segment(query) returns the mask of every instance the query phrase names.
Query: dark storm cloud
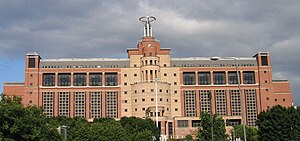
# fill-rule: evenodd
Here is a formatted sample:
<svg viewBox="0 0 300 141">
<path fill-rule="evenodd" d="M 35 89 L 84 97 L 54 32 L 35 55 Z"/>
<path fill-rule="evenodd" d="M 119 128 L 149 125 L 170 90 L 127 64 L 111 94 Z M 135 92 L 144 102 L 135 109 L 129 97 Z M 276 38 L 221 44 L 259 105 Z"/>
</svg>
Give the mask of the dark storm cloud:
<svg viewBox="0 0 300 141">
<path fill-rule="evenodd" d="M 284 1 L 280 0 L 223 1 L 181 0 L 157 0 L 141 1 L 131 0 L 121 1 L 117 0 L 103 1 L 94 0 L 90 1 L 78 0 L 47 0 L 43 1 L 37 0 L 26 1 L 12 0 L 1 0 L 0 5 L 0 59 L 6 59 L 13 58 L 22 59 L 27 52 L 35 51 L 45 58 L 78 57 L 126 57 L 126 48 L 136 47 L 136 43 L 142 37 L 142 25 L 138 20 L 139 16 L 152 15 L 156 16 L 158 20 L 153 24 L 154 36 L 161 41 L 161 46 L 165 48 L 171 48 L 173 57 L 202 56 L 251 56 L 260 51 L 268 51 L 271 53 L 274 78 L 286 78 L 291 80 L 292 86 L 292 91 L 298 105 L 300 102 L 300 76 L 299 65 L 300 57 L 298 54 L 300 50 L 299 46 L 300 42 L 300 2 L 297 0 Z"/>
</svg>

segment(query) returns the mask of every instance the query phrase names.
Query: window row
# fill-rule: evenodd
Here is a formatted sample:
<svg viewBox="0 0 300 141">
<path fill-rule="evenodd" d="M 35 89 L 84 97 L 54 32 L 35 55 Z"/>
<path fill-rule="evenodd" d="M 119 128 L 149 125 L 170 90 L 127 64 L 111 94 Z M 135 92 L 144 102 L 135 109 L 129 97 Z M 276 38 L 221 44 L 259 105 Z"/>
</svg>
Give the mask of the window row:
<svg viewBox="0 0 300 141">
<path fill-rule="evenodd" d="M 229 90 L 229 101 L 227 98 L 227 94 L 226 90 L 214 90 L 214 101 L 212 101 L 211 96 L 211 90 L 200 90 L 199 93 L 199 101 L 200 111 L 202 112 L 206 112 L 210 113 L 211 112 L 212 104 L 214 105 L 216 115 L 225 116 L 228 114 L 227 111 L 230 110 L 232 116 L 240 116 L 241 114 L 242 105 L 241 96 L 238 90 Z M 256 90 L 254 89 L 245 89 L 247 90 L 243 90 L 246 97 L 246 106 L 247 112 L 248 120 L 248 124 L 253 126 L 256 119 L 257 114 L 256 109 L 257 109 L 256 100 Z M 196 100 L 196 91 L 194 90 L 187 90 L 185 91 L 184 92 L 184 110 L 185 116 L 190 117 L 195 117 L 196 115 L 197 104 Z M 228 107 L 227 102 L 231 103 L 230 104 L 230 107 Z"/>
<path fill-rule="evenodd" d="M 190 120 L 192 121 L 186 120 L 178 120 L 177 123 L 179 128 L 186 128 L 191 126 L 192 127 L 200 127 L 201 121 L 202 120 Z M 227 119 L 225 122 L 226 126 L 231 126 L 240 125 L 241 123 L 241 119 Z M 190 124 L 192 125 L 189 125 L 189 123 L 190 121 L 191 122 Z"/>
<path fill-rule="evenodd" d="M 105 104 L 106 108 L 105 109 L 106 117 L 115 118 L 119 117 L 118 116 L 118 92 L 106 92 L 105 95 Z M 90 108 L 90 117 L 93 118 L 101 118 L 102 116 L 102 92 L 90 92 L 90 100 L 89 104 Z M 86 115 L 86 106 L 89 106 L 86 102 L 86 92 L 74 92 L 74 117 L 85 117 Z M 58 95 L 58 115 L 60 116 L 64 116 L 69 117 L 71 108 L 70 107 L 71 103 L 70 102 L 70 92 L 59 92 Z M 42 95 L 43 104 L 42 105 L 44 114 L 48 117 L 53 117 L 54 115 L 54 98 L 55 92 L 43 92 Z"/>
<path fill-rule="evenodd" d="M 243 80 L 239 79 L 238 80 L 237 73 L 236 71 L 229 71 L 227 74 L 227 81 L 226 80 L 226 73 L 224 72 L 213 72 L 211 77 L 211 73 L 209 72 L 198 72 L 198 85 L 212 85 L 210 84 L 218 85 L 222 85 L 226 84 L 226 82 L 228 82 L 228 84 L 238 84 L 238 81 L 240 80 L 240 84 L 255 84 L 255 75 L 254 71 L 244 71 L 243 74 Z M 184 72 L 183 75 L 183 84 L 186 85 L 196 85 L 196 73 L 194 72 Z M 239 72 L 239 78 L 241 78 L 240 74 Z M 213 83 L 210 81 L 213 80 Z"/>
<path fill-rule="evenodd" d="M 157 60 L 153 60 L 149 59 L 151 60 L 146 60 L 142 61 L 142 65 L 144 66 L 151 65 L 159 65 L 159 61 Z"/>
<path fill-rule="evenodd" d="M 146 93 L 151 92 L 152 93 L 156 91 L 154 89 L 150 89 L 150 91 L 146 91 L 145 89 L 140 90 L 142 91 L 134 90 L 134 93 Z M 161 93 L 165 93 L 163 92 L 168 93 L 171 91 L 167 90 L 160 89 L 156 92 Z M 177 94 L 177 91 L 176 92 Z M 174 93 L 175 93 L 175 92 L 174 91 Z"/>
<path fill-rule="evenodd" d="M 41 68 L 126 68 L 129 66 L 125 65 L 63 65 L 59 66 L 53 65 L 44 65 L 46 66 L 41 66 Z"/>
<path fill-rule="evenodd" d="M 91 73 L 88 75 L 85 73 L 74 73 L 73 76 L 73 86 L 88 86 L 86 85 L 93 86 L 102 86 L 102 73 Z M 72 77 L 71 73 L 59 73 L 57 76 L 57 86 L 71 86 L 71 77 Z M 116 73 L 105 73 L 105 86 L 117 86 L 118 84 L 118 74 Z M 55 82 L 56 78 L 56 77 L 55 73 L 44 73 L 43 75 L 43 79 L 42 86 L 56 86 Z M 89 81 L 87 85 L 87 77 L 89 77 Z"/>
<path fill-rule="evenodd" d="M 233 67 L 237 65 L 234 64 L 174 64 L 173 67 Z M 255 64 L 238 64 L 238 66 L 258 66 Z"/>
</svg>

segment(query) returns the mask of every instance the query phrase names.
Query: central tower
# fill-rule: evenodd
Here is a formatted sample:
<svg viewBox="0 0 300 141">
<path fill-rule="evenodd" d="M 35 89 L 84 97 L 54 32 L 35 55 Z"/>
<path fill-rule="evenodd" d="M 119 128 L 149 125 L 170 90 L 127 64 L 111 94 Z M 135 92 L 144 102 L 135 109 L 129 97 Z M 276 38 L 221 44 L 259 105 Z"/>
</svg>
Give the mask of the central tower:
<svg viewBox="0 0 300 141">
<path fill-rule="evenodd" d="M 172 113 L 171 110 L 171 101 L 175 99 L 180 99 L 172 97 L 171 92 L 171 87 L 177 87 L 174 89 L 179 90 L 179 85 L 171 86 L 171 82 L 179 82 L 179 69 L 171 69 L 170 64 L 170 48 L 160 48 L 160 41 L 154 38 L 153 33 L 153 22 L 157 20 L 154 16 L 145 16 L 138 19 L 143 23 L 143 30 L 144 32 L 142 38 L 138 43 L 136 48 L 129 48 L 127 51 L 130 59 L 130 63 L 131 73 L 136 73 L 136 76 L 140 76 L 134 79 L 134 83 L 130 83 L 130 90 L 124 90 L 127 91 L 131 91 L 130 95 L 132 109 L 130 115 L 138 117 L 147 117 L 152 119 L 162 126 L 162 134 L 163 134 L 165 126 L 168 120 L 172 120 L 172 116 L 180 116 L 179 110 Z M 172 79 L 165 77 L 167 73 L 173 75 Z M 176 105 L 176 107 L 180 107 L 180 105 Z M 174 73 L 177 74 L 174 77 Z"/>
</svg>

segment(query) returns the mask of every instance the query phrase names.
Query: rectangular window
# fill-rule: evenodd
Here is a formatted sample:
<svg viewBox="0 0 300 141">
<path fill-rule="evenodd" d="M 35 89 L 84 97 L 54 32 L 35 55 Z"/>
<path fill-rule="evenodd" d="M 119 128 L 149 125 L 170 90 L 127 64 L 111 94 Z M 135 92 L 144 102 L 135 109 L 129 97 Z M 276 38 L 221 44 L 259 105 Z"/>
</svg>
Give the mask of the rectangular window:
<svg viewBox="0 0 300 141">
<path fill-rule="evenodd" d="M 225 72 L 215 72 L 213 73 L 214 85 L 219 85 L 226 84 Z"/>
<path fill-rule="evenodd" d="M 118 92 L 106 92 L 106 117 L 111 118 L 117 118 L 118 116 Z"/>
<path fill-rule="evenodd" d="M 67 73 L 66 74 L 62 73 L 60 74 L 58 74 L 58 86 L 71 86 L 71 74 Z"/>
<path fill-rule="evenodd" d="M 255 75 L 254 71 L 250 71 L 246 72 L 247 71 L 243 72 L 243 83 L 246 84 L 255 84 Z"/>
<path fill-rule="evenodd" d="M 200 127 L 201 121 L 202 120 L 192 120 L 192 127 Z"/>
<path fill-rule="evenodd" d="M 216 114 L 220 116 L 226 116 L 227 114 L 226 98 L 226 91 L 224 90 L 216 90 L 214 91 L 215 95 L 215 98 Z"/>
<path fill-rule="evenodd" d="M 233 127 L 237 125 L 241 125 L 241 119 L 227 119 L 226 122 L 226 126 L 232 126 Z"/>
<path fill-rule="evenodd" d="M 193 72 L 183 72 L 183 79 L 184 83 L 183 81 L 184 85 L 195 85 L 196 83 L 195 73 Z"/>
<path fill-rule="evenodd" d="M 91 118 L 101 118 L 102 108 L 101 110 L 102 106 L 101 106 L 102 104 L 102 100 L 101 98 L 102 92 L 90 92 L 90 110 Z"/>
<path fill-rule="evenodd" d="M 53 73 L 44 73 L 43 76 L 43 81 L 42 86 L 55 86 L 55 74 Z"/>
<path fill-rule="evenodd" d="M 228 83 L 231 84 L 238 84 L 238 81 L 237 72 L 228 72 Z"/>
<path fill-rule="evenodd" d="M 257 114 L 257 109 L 256 94 L 256 90 L 254 89 L 247 89 L 249 90 L 244 90 L 244 91 L 246 98 L 246 111 L 247 121 L 247 125 L 252 126 L 256 126 Z"/>
<path fill-rule="evenodd" d="M 184 91 L 184 97 L 185 101 L 184 104 L 185 112 L 185 116 L 190 117 L 196 116 L 196 98 L 195 91 Z"/>
<path fill-rule="evenodd" d="M 74 109 L 75 117 L 85 117 L 85 107 L 86 109 L 85 103 L 86 99 L 85 101 L 86 92 L 75 92 L 74 95 L 74 104 L 75 108 Z"/>
<path fill-rule="evenodd" d="M 210 77 L 210 72 L 199 72 L 198 75 L 198 84 L 201 85 L 210 85 L 211 84 Z"/>
<path fill-rule="evenodd" d="M 35 68 L 35 58 L 29 58 L 29 62 L 28 67 L 31 68 Z"/>
<path fill-rule="evenodd" d="M 76 72 L 73 76 L 74 80 L 73 81 L 73 85 L 76 86 L 86 86 L 86 74 L 80 73 L 76 74 Z"/>
<path fill-rule="evenodd" d="M 172 122 L 168 122 L 168 134 L 169 136 L 173 136 L 173 126 Z"/>
<path fill-rule="evenodd" d="M 188 127 L 188 120 L 178 120 L 178 126 L 179 128 L 183 128 Z"/>
<path fill-rule="evenodd" d="M 58 108 L 59 112 L 58 113 L 59 116 L 64 116 L 69 117 L 70 115 L 69 110 L 70 110 L 69 106 L 70 106 L 69 100 L 70 92 L 59 92 L 58 97 L 59 98 L 58 102 L 59 100 L 58 105 L 59 103 Z"/>
<path fill-rule="evenodd" d="M 116 73 L 105 73 L 105 86 L 117 86 L 118 84 L 118 74 Z"/>
<path fill-rule="evenodd" d="M 268 56 L 261 56 L 262 67 L 263 66 L 268 66 Z"/>
<path fill-rule="evenodd" d="M 90 86 L 102 86 L 102 73 L 90 73 L 89 76 L 89 82 L 90 80 L 89 85 Z"/>
<path fill-rule="evenodd" d="M 241 97 L 239 93 L 239 90 L 229 90 L 230 97 L 231 111 L 232 116 L 240 116 L 241 114 Z"/>
<path fill-rule="evenodd" d="M 42 96 L 43 102 L 42 101 L 43 105 L 42 103 L 43 107 L 43 112 L 46 116 L 47 117 L 53 117 L 54 113 L 54 96 L 55 92 L 42 92 Z"/>
<path fill-rule="evenodd" d="M 211 91 L 209 90 L 200 90 L 199 95 L 200 93 L 200 111 L 202 112 L 206 112 L 211 113 Z"/>
</svg>

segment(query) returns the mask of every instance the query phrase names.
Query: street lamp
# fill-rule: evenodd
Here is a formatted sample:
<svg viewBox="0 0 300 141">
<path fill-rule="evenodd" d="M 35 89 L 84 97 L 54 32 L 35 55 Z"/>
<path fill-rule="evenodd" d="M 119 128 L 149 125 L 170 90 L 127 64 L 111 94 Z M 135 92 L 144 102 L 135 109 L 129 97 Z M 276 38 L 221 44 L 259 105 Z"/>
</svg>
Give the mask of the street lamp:
<svg viewBox="0 0 300 141">
<path fill-rule="evenodd" d="M 69 126 L 61 125 L 63 126 L 59 126 L 57 129 L 57 131 L 61 137 L 61 129 L 64 129 L 64 140 L 66 141 L 67 139 L 67 127 Z"/>
<path fill-rule="evenodd" d="M 64 129 L 64 140 L 66 141 L 67 139 L 67 127 L 69 126 L 62 125 L 61 128 Z"/>
<path fill-rule="evenodd" d="M 234 60 L 236 69 L 238 84 L 238 91 L 241 97 L 241 110 L 242 122 L 241 122 L 243 127 L 244 141 L 247 141 L 246 134 L 246 124 L 244 122 L 244 114 L 243 105 L 243 101 L 242 97 L 243 99 L 241 92 L 240 79 L 238 66 L 237 61 L 238 58 L 234 57 L 224 57 L 224 59 L 229 59 Z M 212 62 L 213 61 L 217 61 L 221 59 L 220 57 L 211 57 Z"/>
</svg>

